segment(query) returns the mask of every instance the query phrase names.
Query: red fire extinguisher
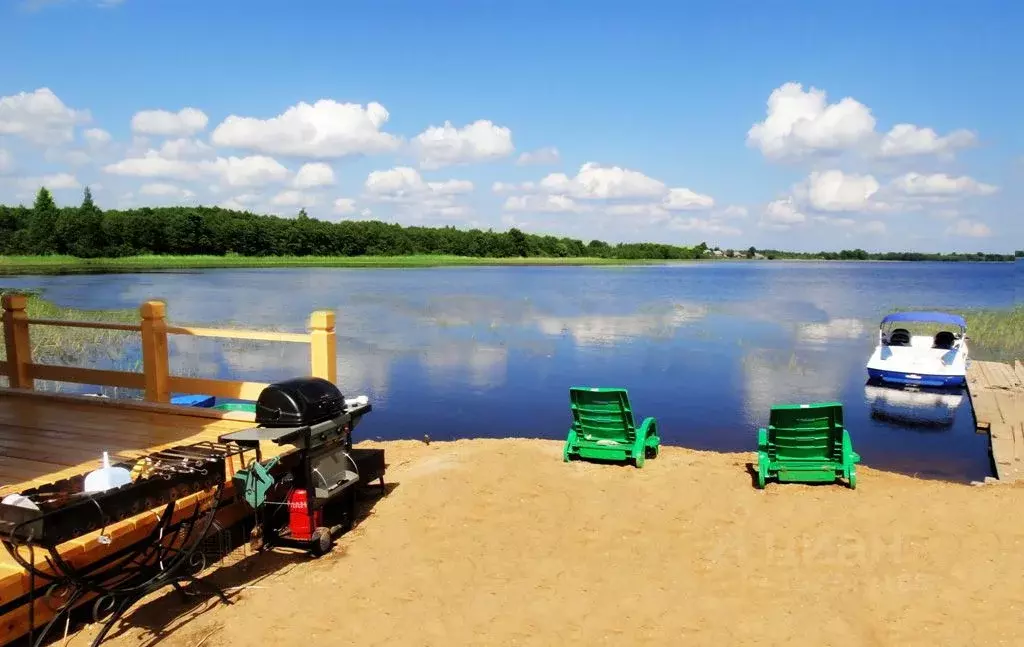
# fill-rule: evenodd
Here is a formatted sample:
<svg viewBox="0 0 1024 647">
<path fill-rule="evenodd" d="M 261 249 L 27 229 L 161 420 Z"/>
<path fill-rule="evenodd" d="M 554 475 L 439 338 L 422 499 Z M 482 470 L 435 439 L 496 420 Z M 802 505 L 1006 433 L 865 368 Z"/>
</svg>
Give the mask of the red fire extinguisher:
<svg viewBox="0 0 1024 647">
<path fill-rule="evenodd" d="M 310 513 L 308 501 L 308 491 L 304 488 L 295 488 L 288 494 L 289 520 L 289 530 L 292 537 L 298 540 L 311 540 L 314 529 L 321 526 L 322 516 L 321 510 L 316 510 Z"/>
</svg>

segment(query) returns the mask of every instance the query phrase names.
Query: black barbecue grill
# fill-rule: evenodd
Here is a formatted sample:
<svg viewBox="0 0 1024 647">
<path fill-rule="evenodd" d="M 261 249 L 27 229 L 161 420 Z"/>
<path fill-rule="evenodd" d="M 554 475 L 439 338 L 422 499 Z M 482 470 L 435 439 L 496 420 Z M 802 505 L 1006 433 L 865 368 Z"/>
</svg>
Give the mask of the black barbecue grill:
<svg viewBox="0 0 1024 647">
<path fill-rule="evenodd" d="M 355 486 L 379 480 L 383 490 L 384 451 L 352 448 L 352 430 L 372 408 L 368 401 L 358 399 L 347 401 L 334 383 L 318 378 L 304 377 L 271 384 L 262 391 L 256 403 L 256 427 L 222 435 L 218 440 L 258 449 L 261 441 L 293 446 L 299 450 L 281 460 L 275 458 L 263 464 L 261 454 L 256 455 L 258 463 L 234 475 L 240 486 L 235 488 L 256 511 L 260 522 L 254 533 L 265 544 L 286 545 L 307 548 L 316 555 L 328 551 L 334 536 L 350 527 L 354 516 Z M 286 527 L 273 523 L 276 510 L 266 510 L 267 505 L 289 508 L 289 522 Z M 342 512 L 341 523 L 333 524 L 324 514 L 337 502 Z"/>
</svg>

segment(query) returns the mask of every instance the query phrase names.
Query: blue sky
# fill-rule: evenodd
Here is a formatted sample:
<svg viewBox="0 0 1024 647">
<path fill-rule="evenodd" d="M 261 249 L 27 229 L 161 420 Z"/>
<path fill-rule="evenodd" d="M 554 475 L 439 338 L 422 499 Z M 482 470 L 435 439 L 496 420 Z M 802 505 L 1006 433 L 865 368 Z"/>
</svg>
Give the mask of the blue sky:
<svg viewBox="0 0 1024 647">
<path fill-rule="evenodd" d="M 1024 246 L 1021 203 L 1024 174 L 1024 85 L 1014 81 L 1024 60 L 1024 9 L 1007 2 L 860 2 L 855 5 L 795 2 L 543 2 L 427 1 L 323 2 L 152 0 L 7 0 L 0 5 L 0 201 L 28 203 L 40 183 L 50 186 L 61 203 L 75 203 L 88 183 L 102 207 L 202 203 L 291 215 L 302 207 L 320 219 L 374 218 L 405 223 L 522 229 L 577 237 L 816 250 L 859 246 L 871 250 L 1007 251 Z"/>
</svg>

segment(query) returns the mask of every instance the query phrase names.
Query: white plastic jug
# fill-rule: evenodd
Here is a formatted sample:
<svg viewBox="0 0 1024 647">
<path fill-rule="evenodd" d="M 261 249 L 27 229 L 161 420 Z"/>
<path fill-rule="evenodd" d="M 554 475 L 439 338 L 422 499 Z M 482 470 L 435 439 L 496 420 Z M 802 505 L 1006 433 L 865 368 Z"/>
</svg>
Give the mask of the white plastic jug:
<svg viewBox="0 0 1024 647">
<path fill-rule="evenodd" d="M 84 491 L 89 493 L 100 492 L 125 485 L 132 482 L 130 471 L 122 467 L 110 467 L 108 452 L 103 452 L 103 464 L 102 468 L 89 473 L 86 477 L 84 483 Z"/>
</svg>

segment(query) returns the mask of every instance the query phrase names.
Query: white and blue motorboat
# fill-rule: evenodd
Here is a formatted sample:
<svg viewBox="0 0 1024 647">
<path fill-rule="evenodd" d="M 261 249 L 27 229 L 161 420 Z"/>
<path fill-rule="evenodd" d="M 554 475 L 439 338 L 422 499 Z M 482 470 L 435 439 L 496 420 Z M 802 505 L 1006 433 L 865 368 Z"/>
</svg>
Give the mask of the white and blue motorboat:
<svg viewBox="0 0 1024 647">
<path fill-rule="evenodd" d="M 966 320 L 960 315 L 941 312 L 898 312 L 887 315 L 880 324 L 878 343 L 866 366 L 870 379 L 879 383 L 926 386 L 931 387 L 957 387 L 965 385 L 968 356 Z M 927 324 L 930 329 L 938 329 L 937 333 L 912 335 L 906 326 L 914 324 Z"/>
</svg>

